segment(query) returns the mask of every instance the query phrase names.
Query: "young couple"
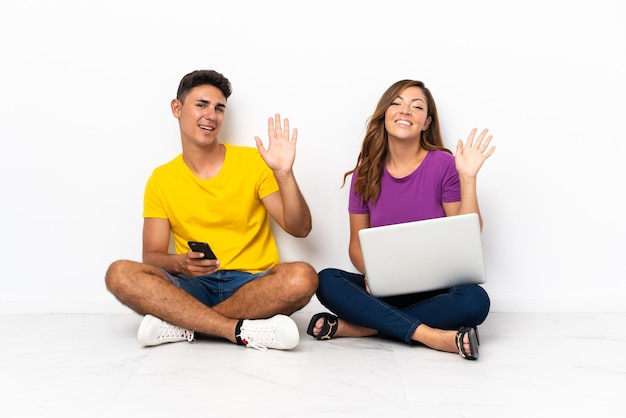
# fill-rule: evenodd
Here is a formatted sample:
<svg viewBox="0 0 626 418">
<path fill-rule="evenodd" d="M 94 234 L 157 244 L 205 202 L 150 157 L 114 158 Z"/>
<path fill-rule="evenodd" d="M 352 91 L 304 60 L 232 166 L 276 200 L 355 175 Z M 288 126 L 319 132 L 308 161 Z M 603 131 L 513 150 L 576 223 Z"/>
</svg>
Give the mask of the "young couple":
<svg viewBox="0 0 626 418">
<path fill-rule="evenodd" d="M 289 316 L 306 305 L 316 293 L 321 303 L 331 311 L 314 315 L 306 332 L 315 338 L 385 336 L 422 344 L 437 350 L 458 353 L 466 359 L 478 359 L 477 326 L 486 319 L 490 303 L 486 292 L 478 285 L 458 286 L 438 292 L 379 299 L 369 295 L 357 230 L 380 225 L 468 213 L 479 213 L 475 181 L 482 164 L 493 152 L 486 129 L 479 134 L 473 129 L 464 145 L 459 139 L 455 156 L 443 147 L 435 103 L 428 89 L 420 81 L 402 80 L 387 88 L 371 117 L 356 166 L 343 177 L 352 176 L 349 205 L 350 221 L 349 257 L 362 275 L 335 269 L 323 269 L 319 274 L 306 262 L 281 263 L 270 225 L 270 216 L 283 230 L 296 237 L 306 237 L 312 228 L 311 215 L 293 174 L 298 132 L 277 114 L 268 120 L 268 143 L 255 136 L 257 149 L 220 143 L 219 136 L 231 90 L 229 79 L 214 70 L 201 70 L 188 73 L 180 82 L 176 96 L 170 108 L 179 125 L 183 152 L 170 162 L 155 169 L 145 185 L 142 263 L 125 260 L 114 261 L 105 274 L 106 287 L 120 302 L 144 316 L 136 337 L 143 346 L 194 339 L 194 333 L 220 337 L 240 345 L 262 350 L 295 348 L 299 341 L 298 327 Z M 208 241 L 218 259 L 204 259 L 205 253 L 189 249 L 188 241 Z M 177 253 L 167 252 L 172 237 Z M 402 196 L 402 207 L 392 203 Z"/>
</svg>

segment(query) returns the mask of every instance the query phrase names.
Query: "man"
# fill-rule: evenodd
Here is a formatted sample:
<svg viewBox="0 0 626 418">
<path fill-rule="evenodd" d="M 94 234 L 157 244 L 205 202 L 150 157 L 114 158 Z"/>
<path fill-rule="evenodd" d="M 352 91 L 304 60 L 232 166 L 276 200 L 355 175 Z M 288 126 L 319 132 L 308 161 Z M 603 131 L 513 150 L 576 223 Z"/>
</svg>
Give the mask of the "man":
<svg viewBox="0 0 626 418">
<path fill-rule="evenodd" d="M 232 91 L 230 83 L 221 73 L 211 70 L 199 70 L 186 75 L 180 82 L 176 98 L 171 101 L 172 114 L 179 120 L 182 154 L 154 171 L 147 182 L 144 199 L 143 263 L 122 260 L 112 263 L 106 273 L 105 281 L 108 289 L 118 300 L 144 317 L 138 331 L 138 341 L 145 346 L 193 339 L 195 333 L 221 337 L 237 344 L 259 349 L 291 349 L 299 343 L 298 329 L 289 315 L 308 304 L 317 287 L 319 277 L 311 265 L 302 262 L 279 263 L 278 251 L 270 226 L 269 216 L 288 233 L 297 237 L 306 237 L 311 229 L 311 214 L 295 180 L 292 168 L 295 159 L 297 130 L 290 137 L 289 122 L 286 118 L 282 129 L 280 114 L 268 120 L 269 143 L 267 149 L 259 137 L 254 137 L 258 149 L 220 143 L 218 137 L 224 118 L 227 100 Z M 189 250 L 188 241 L 207 241 L 218 259 L 204 259 L 205 253 Z M 167 253 L 171 236 L 174 240 L 176 254 Z"/>
</svg>

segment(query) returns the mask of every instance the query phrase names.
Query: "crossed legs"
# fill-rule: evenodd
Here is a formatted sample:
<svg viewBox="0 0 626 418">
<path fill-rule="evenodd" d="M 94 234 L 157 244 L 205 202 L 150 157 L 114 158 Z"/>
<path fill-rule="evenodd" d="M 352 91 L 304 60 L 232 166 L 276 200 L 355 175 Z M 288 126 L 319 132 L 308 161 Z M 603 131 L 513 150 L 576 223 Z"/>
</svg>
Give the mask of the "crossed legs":
<svg viewBox="0 0 626 418">
<path fill-rule="evenodd" d="M 243 286 L 229 298 L 213 307 L 207 306 L 171 282 L 165 273 L 158 268 L 147 264 L 124 260 L 113 262 L 105 274 L 105 282 L 108 290 L 122 303 L 141 315 L 151 314 L 169 323 L 200 333 L 224 338 L 236 343 L 235 330 L 240 319 L 257 319 L 268 318 L 277 314 L 289 315 L 306 305 L 315 292 L 318 283 L 317 274 L 310 265 L 300 262 L 281 264 L 271 269 L 266 275 Z"/>
<path fill-rule="evenodd" d="M 336 269 L 324 269 L 319 274 L 318 298 L 322 304 L 339 317 L 336 328 L 330 336 L 341 337 L 359 337 L 382 335 L 397 338 L 407 343 L 418 342 L 437 350 L 452 352 L 459 352 L 457 345 L 457 335 L 463 335 L 459 342 L 464 348 L 466 353 L 472 354 L 471 337 L 465 333 L 458 334 L 461 327 L 473 327 L 483 322 L 487 315 L 490 303 L 487 293 L 481 287 L 474 285 L 462 285 L 441 291 L 390 298 L 375 298 L 367 292 L 363 275 Z M 315 316 L 310 331 L 315 338 L 325 334 L 330 329 L 324 317 Z"/>
</svg>

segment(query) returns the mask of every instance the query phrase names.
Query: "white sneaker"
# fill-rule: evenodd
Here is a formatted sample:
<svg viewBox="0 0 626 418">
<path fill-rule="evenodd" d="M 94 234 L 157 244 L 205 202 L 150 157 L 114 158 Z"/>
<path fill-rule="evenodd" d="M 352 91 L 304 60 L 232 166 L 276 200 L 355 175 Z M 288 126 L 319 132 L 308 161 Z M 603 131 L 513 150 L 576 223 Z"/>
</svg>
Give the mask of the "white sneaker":
<svg viewBox="0 0 626 418">
<path fill-rule="evenodd" d="M 265 351 L 269 348 L 288 350 L 294 348 L 299 342 L 299 332 L 296 324 L 290 317 L 283 315 L 277 315 L 269 319 L 249 320 L 243 320 L 238 337 L 239 337 L 245 346 Z"/>
<path fill-rule="evenodd" d="M 139 327 L 137 338 L 138 342 L 144 346 L 152 346 L 170 342 L 191 341 L 194 339 L 194 332 L 171 324 L 156 317 L 148 314 L 143 319 Z"/>
</svg>

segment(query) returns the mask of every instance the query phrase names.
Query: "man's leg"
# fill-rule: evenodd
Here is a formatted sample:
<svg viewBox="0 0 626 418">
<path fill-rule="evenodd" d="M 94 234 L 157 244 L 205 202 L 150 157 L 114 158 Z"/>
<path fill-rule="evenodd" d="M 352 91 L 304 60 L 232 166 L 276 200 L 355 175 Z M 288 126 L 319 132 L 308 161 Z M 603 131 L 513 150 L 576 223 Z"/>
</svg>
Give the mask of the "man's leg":
<svg viewBox="0 0 626 418">
<path fill-rule="evenodd" d="M 238 320 L 231 317 L 227 317 L 207 306 L 177 286 L 173 284 L 163 271 L 151 265 L 123 260 L 114 262 L 106 272 L 105 280 L 108 290 L 122 303 L 141 315 L 151 314 L 169 323 L 174 324 L 183 328 L 205 334 L 224 338 L 234 343 L 236 342 L 235 332 Z"/>
<path fill-rule="evenodd" d="M 301 262 L 279 264 L 269 270 L 266 275 L 242 286 L 230 297 L 213 307 L 216 312 L 228 318 L 245 319 L 255 319 L 268 318 L 278 314 L 289 315 L 305 306 L 311 299 L 317 289 L 318 283 L 318 275 L 314 268 L 307 263 Z"/>
</svg>

